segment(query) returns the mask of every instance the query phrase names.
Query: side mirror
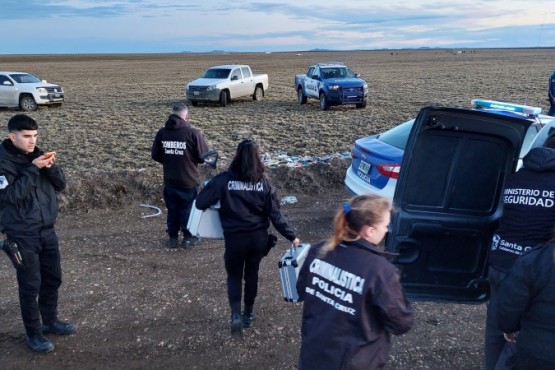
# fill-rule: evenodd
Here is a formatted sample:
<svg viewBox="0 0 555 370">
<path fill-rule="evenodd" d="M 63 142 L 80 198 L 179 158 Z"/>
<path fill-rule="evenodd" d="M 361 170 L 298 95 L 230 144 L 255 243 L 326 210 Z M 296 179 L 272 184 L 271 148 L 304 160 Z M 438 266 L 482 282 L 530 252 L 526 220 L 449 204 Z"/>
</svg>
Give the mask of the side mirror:
<svg viewBox="0 0 555 370">
<path fill-rule="evenodd" d="M 40 82 L 44 83 L 47 83 L 47 80 L 43 80 Z"/>
<path fill-rule="evenodd" d="M 216 168 L 218 157 L 219 156 L 217 150 L 212 150 L 202 154 L 201 157 L 205 160 L 205 164 L 213 168 Z"/>
<path fill-rule="evenodd" d="M 355 74 L 355 78 L 359 78 L 360 76 L 360 74 L 356 73 Z"/>
<path fill-rule="evenodd" d="M 319 76 L 315 74 L 314 75 L 313 74 L 311 78 L 317 80 L 319 80 Z"/>
<path fill-rule="evenodd" d="M 239 79 L 239 77 L 235 75 L 231 77 L 231 80 L 234 81 Z"/>
<path fill-rule="evenodd" d="M 11 81 L 6 80 L 1 84 L 8 86 L 13 86 L 13 83 L 12 85 Z"/>
</svg>

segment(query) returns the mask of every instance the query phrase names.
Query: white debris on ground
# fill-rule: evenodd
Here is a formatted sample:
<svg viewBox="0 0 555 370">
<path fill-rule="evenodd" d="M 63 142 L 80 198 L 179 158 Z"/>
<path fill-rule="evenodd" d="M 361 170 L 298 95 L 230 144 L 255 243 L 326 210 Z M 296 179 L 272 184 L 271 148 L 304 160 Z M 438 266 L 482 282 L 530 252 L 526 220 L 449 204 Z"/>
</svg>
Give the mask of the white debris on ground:
<svg viewBox="0 0 555 370">
<path fill-rule="evenodd" d="M 294 196 L 286 196 L 280 200 L 280 205 L 293 204 L 297 203 L 298 201 L 298 199 Z"/>
<path fill-rule="evenodd" d="M 271 167 L 285 166 L 292 167 L 301 167 L 310 165 L 315 163 L 322 162 L 326 163 L 327 162 L 334 158 L 338 158 L 342 160 L 350 159 L 350 152 L 346 151 L 341 153 L 336 153 L 328 155 L 322 156 L 291 156 L 286 154 L 288 153 L 281 151 L 271 153 L 266 153 L 262 156 L 262 160 L 266 167 Z"/>
<path fill-rule="evenodd" d="M 143 207 L 155 210 L 157 212 L 153 214 L 147 214 L 142 216 L 142 218 L 146 218 L 155 217 L 159 216 L 162 213 L 160 208 L 158 207 L 146 204 L 140 204 L 141 207 Z"/>
</svg>

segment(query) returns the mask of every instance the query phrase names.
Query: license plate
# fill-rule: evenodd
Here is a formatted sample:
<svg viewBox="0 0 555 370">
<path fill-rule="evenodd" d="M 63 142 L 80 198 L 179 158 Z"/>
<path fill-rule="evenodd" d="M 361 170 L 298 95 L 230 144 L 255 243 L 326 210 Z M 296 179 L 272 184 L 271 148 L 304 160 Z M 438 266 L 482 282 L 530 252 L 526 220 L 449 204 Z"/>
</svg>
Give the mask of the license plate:
<svg viewBox="0 0 555 370">
<path fill-rule="evenodd" d="M 200 92 L 199 91 L 195 91 L 194 90 L 193 95 L 197 96 L 195 95 L 200 95 Z"/>
<path fill-rule="evenodd" d="M 361 161 L 358 167 L 359 171 L 364 172 L 366 175 L 370 169 L 371 165 L 368 163 L 364 161 Z"/>
</svg>

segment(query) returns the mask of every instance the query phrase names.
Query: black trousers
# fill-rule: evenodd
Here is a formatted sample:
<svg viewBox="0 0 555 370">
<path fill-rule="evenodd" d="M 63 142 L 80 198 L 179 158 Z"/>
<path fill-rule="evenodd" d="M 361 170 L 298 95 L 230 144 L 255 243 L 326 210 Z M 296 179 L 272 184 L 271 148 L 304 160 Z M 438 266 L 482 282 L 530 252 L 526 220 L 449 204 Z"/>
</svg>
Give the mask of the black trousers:
<svg viewBox="0 0 555 370">
<path fill-rule="evenodd" d="M 554 101 L 550 99 L 550 109 L 548 113 L 548 115 L 553 116 L 555 116 L 555 103 Z"/>
<path fill-rule="evenodd" d="M 242 283 L 243 277 L 245 282 L 244 291 L 244 306 L 251 308 L 254 304 L 258 287 L 258 273 L 260 263 L 264 255 L 268 238 L 268 231 L 264 227 L 263 229 L 241 232 L 224 232 L 225 246 L 224 260 L 227 273 L 227 280 L 228 298 L 232 313 L 241 313 Z"/>
<path fill-rule="evenodd" d="M 183 230 L 184 237 L 190 237 L 191 233 L 187 230 L 187 225 L 193 201 L 194 201 L 198 193 L 198 186 L 190 189 L 181 189 L 168 186 L 164 186 L 164 199 L 168 211 L 167 218 L 167 232 L 170 237 L 178 237 L 179 230 Z"/>
<path fill-rule="evenodd" d="M 41 332 L 42 322 L 51 323 L 57 319 L 58 290 L 62 281 L 62 275 L 57 235 L 53 227 L 41 231 L 39 236 L 21 236 L 13 237 L 8 234 L 8 239 L 17 242 L 23 261 L 23 266 L 16 268 L 21 314 L 27 335 L 33 335 Z"/>
<path fill-rule="evenodd" d="M 506 277 L 506 273 L 490 266 L 488 272 L 488 278 L 490 282 L 490 298 L 487 304 L 485 339 L 484 358 L 484 370 L 499 370 L 512 368 L 515 360 L 514 356 L 516 352 L 516 343 L 506 341 L 504 337 L 503 332 L 499 327 L 499 323 L 497 317 L 497 293 L 502 280 Z"/>
</svg>

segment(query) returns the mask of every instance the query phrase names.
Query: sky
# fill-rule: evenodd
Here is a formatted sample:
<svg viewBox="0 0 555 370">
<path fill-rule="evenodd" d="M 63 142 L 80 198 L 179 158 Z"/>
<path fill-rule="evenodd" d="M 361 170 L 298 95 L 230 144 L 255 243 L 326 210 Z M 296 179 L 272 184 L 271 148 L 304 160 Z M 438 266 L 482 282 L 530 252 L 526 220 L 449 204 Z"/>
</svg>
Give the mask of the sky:
<svg viewBox="0 0 555 370">
<path fill-rule="evenodd" d="M 94 53 L 164 53 L 225 51 L 232 52 L 262 52 L 303 51 L 317 49 L 342 50 L 364 49 L 443 48 L 494 48 L 555 47 L 555 8 L 552 0 L 410 0 L 406 1 L 374 0 L 286 0 L 275 1 L 207 0 L 202 1 L 152 0 L 0 0 L 0 54 L 71 54 Z"/>
</svg>

